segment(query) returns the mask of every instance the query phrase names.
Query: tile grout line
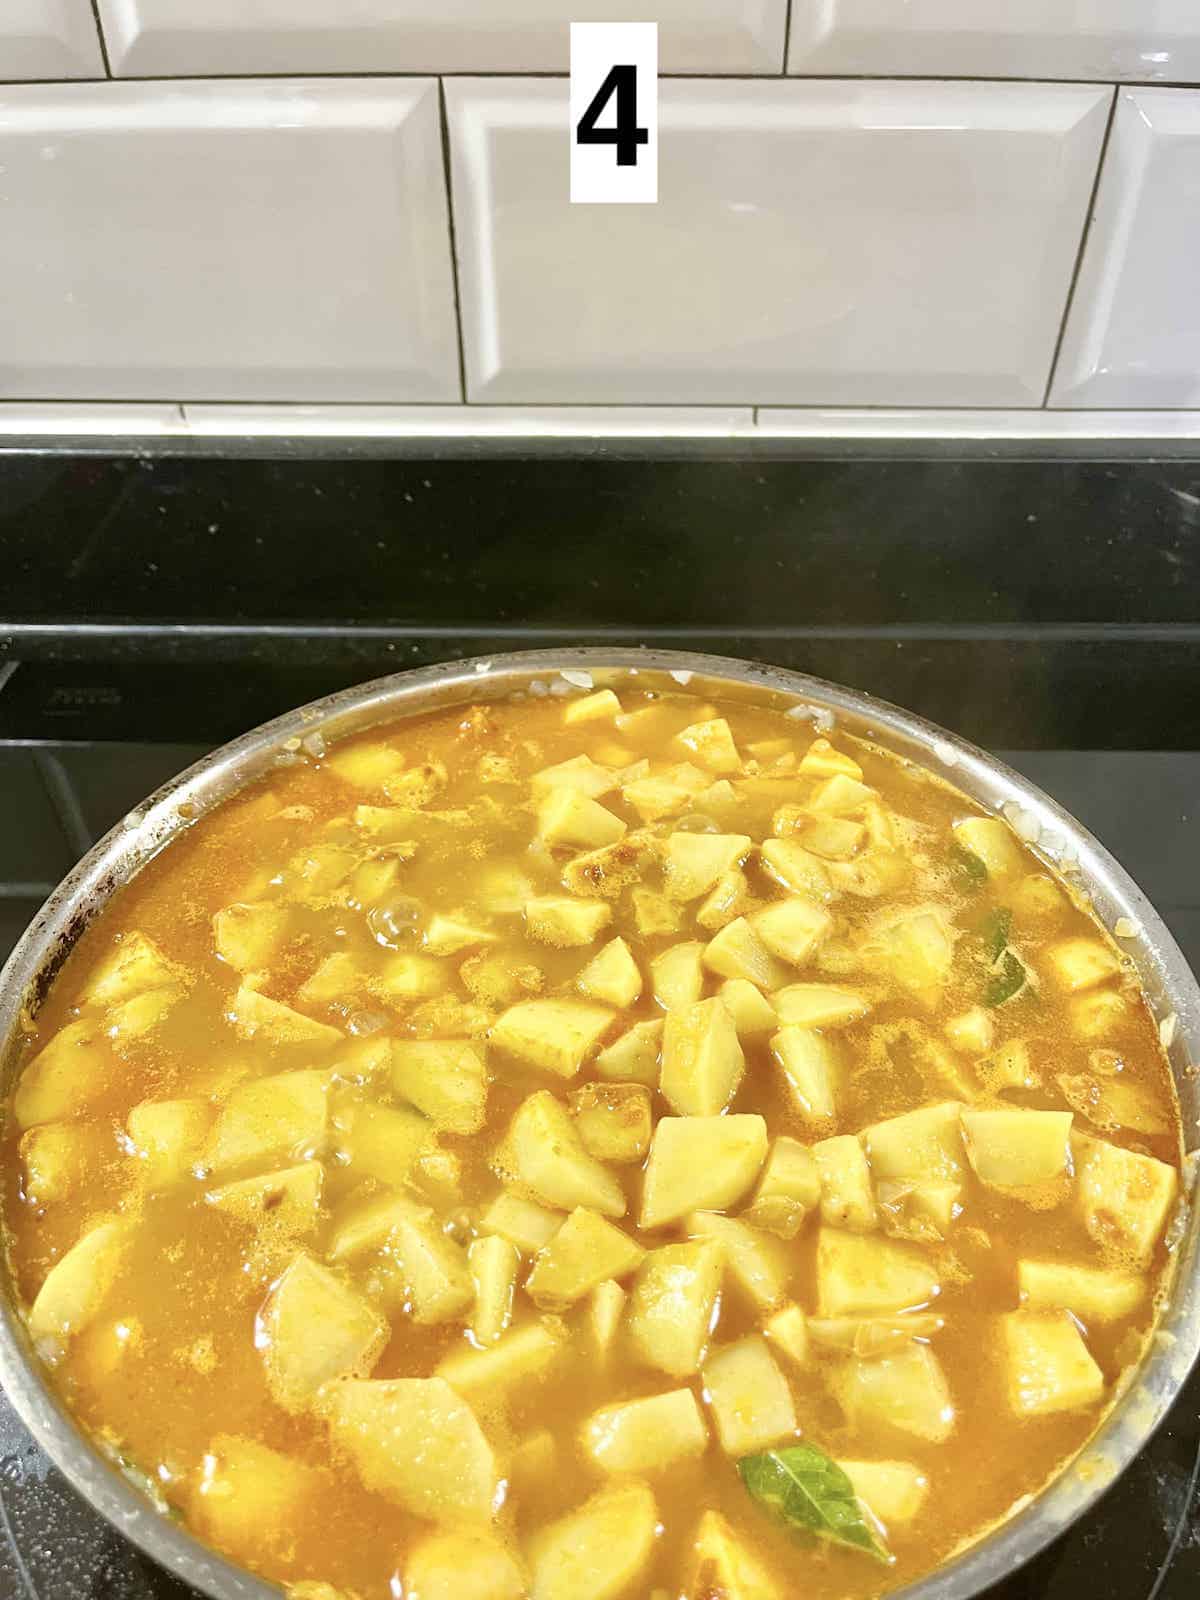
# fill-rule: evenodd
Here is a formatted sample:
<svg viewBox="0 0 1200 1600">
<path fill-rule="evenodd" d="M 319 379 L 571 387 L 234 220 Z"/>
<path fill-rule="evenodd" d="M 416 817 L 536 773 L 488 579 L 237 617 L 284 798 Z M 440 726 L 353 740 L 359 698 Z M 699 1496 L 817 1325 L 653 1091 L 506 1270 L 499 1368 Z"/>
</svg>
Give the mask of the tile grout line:
<svg viewBox="0 0 1200 1600">
<path fill-rule="evenodd" d="M 458 360 L 461 404 L 468 405 L 465 359 L 465 340 L 463 324 L 452 171 L 452 164 L 448 110 L 443 77 L 437 78 L 440 126 L 449 233 L 449 247 L 458 348 Z"/>
<path fill-rule="evenodd" d="M 780 71 L 780 76 L 786 78 L 788 73 L 793 0 L 787 0 L 785 15 L 785 29 L 783 45 L 783 59 Z"/>
<path fill-rule="evenodd" d="M 107 80 L 112 80 L 113 74 L 104 29 L 99 10 L 99 0 L 91 0 L 91 8 L 96 26 L 99 44 Z"/>
<path fill-rule="evenodd" d="M 1118 84 L 1112 87 L 1109 109 L 1085 216 L 1075 262 L 1064 305 L 1062 317 L 1049 368 L 1041 405 L 1043 411 L 1048 409 L 1069 322 L 1093 225 L 1102 177 L 1105 167 L 1121 89 Z"/>
</svg>

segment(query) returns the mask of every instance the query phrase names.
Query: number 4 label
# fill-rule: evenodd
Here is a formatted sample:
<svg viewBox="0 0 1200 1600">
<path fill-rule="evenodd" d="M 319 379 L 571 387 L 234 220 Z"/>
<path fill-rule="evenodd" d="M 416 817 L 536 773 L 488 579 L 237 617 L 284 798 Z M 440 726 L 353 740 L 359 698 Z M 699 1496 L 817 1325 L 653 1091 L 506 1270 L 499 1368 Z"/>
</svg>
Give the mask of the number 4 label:
<svg viewBox="0 0 1200 1600">
<path fill-rule="evenodd" d="M 571 23 L 570 114 L 571 143 L 570 198 L 573 203 L 656 203 L 658 124 L 657 91 L 657 23 Z"/>
</svg>

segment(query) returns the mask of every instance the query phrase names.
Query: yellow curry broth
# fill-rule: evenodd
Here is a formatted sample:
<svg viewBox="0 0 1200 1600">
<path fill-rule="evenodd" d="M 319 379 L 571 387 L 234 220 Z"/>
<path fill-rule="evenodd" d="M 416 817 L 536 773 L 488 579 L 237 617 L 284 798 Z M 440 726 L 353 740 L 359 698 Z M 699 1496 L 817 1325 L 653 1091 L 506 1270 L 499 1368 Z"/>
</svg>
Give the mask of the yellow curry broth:
<svg viewBox="0 0 1200 1600">
<path fill-rule="evenodd" d="M 527 1097 L 549 1090 L 562 1106 L 597 1074 L 593 1044 L 572 1076 L 556 1076 L 488 1041 L 499 1018 L 529 999 L 572 996 L 579 971 L 619 936 L 636 962 L 642 993 L 613 1011 L 598 1048 L 665 1011 L 654 995 L 654 958 L 679 943 L 710 944 L 724 926 L 789 898 L 827 909 L 831 922 L 800 962 L 772 954 L 768 996 L 797 983 L 834 985 L 861 996 L 866 1014 L 812 1029 L 836 1062 L 836 1114 L 824 1120 L 801 1102 L 781 1069 L 777 1027 L 738 1034 L 745 1072 L 722 1110 L 764 1118 L 768 1137 L 815 1145 L 921 1107 L 957 1102 L 972 1110 L 1073 1111 L 1073 1163 L 1051 1182 L 1011 1190 L 981 1181 L 964 1153 L 957 1213 L 940 1226 L 920 1210 L 923 1192 L 870 1171 L 873 1219 L 854 1236 L 897 1245 L 926 1264 L 938 1288 L 928 1305 L 851 1316 L 859 1331 L 830 1329 L 817 1262 L 817 1234 L 845 1234 L 830 1178 L 793 1237 L 761 1233 L 786 1283 L 765 1306 L 741 1288 L 726 1253 L 702 1375 L 656 1369 L 632 1339 L 628 1298 L 607 1349 L 597 1342 L 593 1293 L 547 1310 L 524 1289 L 538 1252 L 522 1247 L 507 1338 L 548 1318 L 558 1344 L 549 1368 L 507 1386 L 463 1391 L 495 1461 L 497 1545 L 481 1554 L 479 1600 L 655 1595 L 765 1600 L 803 1590 L 818 1600 L 877 1594 L 922 1574 L 1038 1488 L 1092 1433 L 1117 1380 L 1145 1343 L 1167 1260 L 1162 1204 L 1143 1259 L 1131 1261 L 1120 1198 L 1083 1206 L 1079 1134 L 1178 1167 L 1178 1117 L 1156 1030 L 1131 972 L 1080 903 L 1007 832 L 1008 869 L 991 871 L 953 828 L 979 811 L 938 779 L 835 731 L 830 739 L 870 791 L 822 811 L 828 777 L 811 726 L 763 708 L 622 690 L 619 708 L 554 693 L 376 728 L 321 758 L 298 753 L 262 784 L 196 824 L 116 898 L 81 941 L 52 990 L 28 1044 L 28 1092 L 7 1132 L 5 1210 L 12 1264 L 55 1380 L 77 1416 L 205 1537 L 278 1582 L 321 1581 L 362 1599 L 459 1594 L 462 1551 L 423 1546 L 438 1518 L 363 1464 L 331 1422 L 341 1378 L 427 1379 L 441 1361 L 472 1347 L 473 1302 L 424 1322 L 394 1234 L 331 1265 L 332 1276 L 387 1326 L 386 1338 L 297 1403 L 282 1404 L 270 1377 L 269 1298 L 300 1249 L 325 1266 L 349 1215 L 392 1193 L 428 1208 L 456 1263 L 488 1232 L 487 1211 L 513 1172 L 494 1152 Z M 911 1494 L 884 1512 L 856 1482 L 891 1564 L 779 1527 L 747 1493 L 719 1433 L 706 1361 L 761 1331 L 782 1305 L 799 1307 L 808 1345 L 798 1361 L 775 1340 L 765 1346 L 788 1392 L 796 1426 L 761 1447 L 803 1436 L 840 1462 L 902 1462 Z M 659 1531 L 623 1577 L 605 1570 L 567 1590 L 541 1533 L 613 1482 L 579 1442 L 597 1408 L 690 1388 L 702 1416 L 703 1452 L 644 1466 Z M 1039 1313 L 1082 1345 L 1103 1374 L 1103 1390 L 1057 1410 L 1059 1370 L 1041 1374 L 1051 1401 L 1019 1414 L 1005 1317 L 1019 1309 L 1018 1262 L 1034 1260 L 1117 1272 L 1136 1301 L 1105 1321 L 1069 1305 Z M 430 1133 L 422 1155 L 381 1168 L 356 1131 L 363 1104 L 406 1107 L 387 1076 L 391 1040 L 471 1041 L 488 1074 L 481 1128 Z M 298 1147 L 206 1169 L 213 1127 L 241 1085 L 292 1073 L 331 1073 L 320 1129 Z M 599 875 L 569 877 L 583 846 L 546 843 L 534 775 L 586 754 L 614 780 L 593 802 L 626 826 L 626 844 Z M 846 1404 L 846 1372 L 875 1374 L 899 1349 L 927 1351 L 948 1387 L 952 1415 L 937 1439 Z M 660 858 L 677 833 L 747 835 L 752 842 L 722 912 L 703 895 L 674 902 L 675 930 L 643 932 L 667 886 Z M 98 971 L 136 933 L 169 964 L 163 1013 L 147 1027 L 90 996 Z M 80 1238 L 117 1218 L 124 1244 L 110 1275 L 62 1312 L 41 1286 Z M 253 1217 L 210 1203 L 214 1189 L 319 1161 L 321 1201 L 298 1221 L 278 1193 Z M 529 902 L 553 895 L 584 900 L 598 884 L 612 918 L 584 943 L 557 948 L 527 933 Z M 214 948 L 214 916 L 239 903 L 279 910 L 260 968 L 239 974 Z M 691 1237 L 686 1222 L 639 1228 L 645 1158 L 603 1163 L 627 1204 L 613 1223 L 648 1251 Z M 145 1102 L 186 1101 L 201 1128 L 156 1167 L 129 1116 Z M 790 894 L 765 867 L 761 843 L 819 841 L 834 882 Z M 37 1053 L 80 1020 L 92 1029 L 67 1090 L 46 1098 Z M 330 1032 L 289 1043 L 245 1026 L 248 991 L 291 1008 Z M 662 798 L 636 786 L 687 764 L 694 794 L 646 821 Z M 733 1543 L 700 1559 L 692 1550 L 702 1511 L 720 1512 Z M 678 744 L 681 729 L 725 718 L 737 761 L 703 741 Z M 431 956 L 425 945 L 435 915 L 468 925 L 462 948 Z M 925 937 L 952 947 L 942 978 L 927 981 Z M 343 956 L 318 1000 L 306 986 L 330 955 Z M 997 1054 L 1017 1042 L 1025 1072 L 1004 1080 Z M 753 1181 L 717 1210 L 738 1217 L 754 1202 Z M 989 1007 L 988 989 L 1018 971 L 1018 992 Z M 704 967 L 704 998 L 715 996 L 726 975 Z M 896 1338 L 886 1351 L 831 1341 Z M 653 1123 L 675 1112 L 655 1091 Z"/>
</svg>

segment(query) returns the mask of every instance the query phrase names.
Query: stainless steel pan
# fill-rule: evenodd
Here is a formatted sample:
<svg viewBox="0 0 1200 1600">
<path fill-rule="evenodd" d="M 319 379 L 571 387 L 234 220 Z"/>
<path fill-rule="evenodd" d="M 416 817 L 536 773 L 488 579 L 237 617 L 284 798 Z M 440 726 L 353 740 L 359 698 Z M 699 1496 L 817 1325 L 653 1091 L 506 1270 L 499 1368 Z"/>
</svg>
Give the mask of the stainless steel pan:
<svg viewBox="0 0 1200 1600">
<path fill-rule="evenodd" d="M 1188 1186 L 1194 1189 L 1200 1139 L 1200 1082 L 1190 1065 L 1200 1061 L 1200 988 L 1169 933 L 1143 894 L 1103 846 L 1047 796 L 984 752 L 886 703 L 803 675 L 726 658 L 662 651 L 577 649 L 510 654 L 401 673 L 299 708 L 217 750 L 160 790 L 94 847 L 46 902 L 0 974 L 0 1094 L 11 1090 L 22 1009 L 35 1010 L 78 937 L 109 899 L 176 835 L 248 783 L 294 758 L 299 741 L 318 730 L 329 742 L 383 720 L 552 684 L 563 670 L 590 673 L 597 685 L 638 684 L 761 700 L 872 738 L 886 749 L 934 770 L 992 810 L 1005 808 L 1048 859 L 1075 872 L 1108 927 L 1123 917 L 1139 931 L 1121 943 L 1133 958 L 1165 1034 L 1185 1120 Z M 1200 1219 L 1190 1206 L 1177 1245 L 1174 1291 L 1151 1352 L 1095 1438 L 1056 1481 L 989 1536 L 902 1593 L 903 1600 L 967 1600 L 1030 1558 L 1090 1507 L 1144 1445 L 1167 1411 L 1200 1353 Z M 163 1513 L 89 1442 L 48 1385 L 15 1308 L 13 1285 L 6 1271 L 0 1275 L 0 1382 L 33 1436 L 87 1501 L 148 1555 L 216 1600 L 265 1600 L 279 1591 L 213 1554 Z"/>
</svg>

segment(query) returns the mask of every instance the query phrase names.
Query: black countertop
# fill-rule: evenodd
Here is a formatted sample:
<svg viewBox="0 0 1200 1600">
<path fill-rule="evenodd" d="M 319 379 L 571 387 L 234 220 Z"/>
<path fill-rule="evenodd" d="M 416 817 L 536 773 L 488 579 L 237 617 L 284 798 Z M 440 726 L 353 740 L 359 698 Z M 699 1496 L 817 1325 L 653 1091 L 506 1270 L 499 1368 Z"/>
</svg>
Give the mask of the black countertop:
<svg viewBox="0 0 1200 1600">
<path fill-rule="evenodd" d="M 1144 884 L 1195 964 L 1200 961 L 1200 850 L 1200 465 L 1143 461 L 893 459 L 480 460 L 134 457 L 0 453 L 0 956 L 53 882 L 92 838 L 197 752 L 303 700 L 387 671 L 457 656 L 564 643 L 643 642 L 772 660 L 891 698 L 1007 756 L 1093 827 Z M 1195 1376 L 1162 1431 L 1088 1518 L 995 1592 L 998 1600 L 1191 1600 L 1200 1594 L 1200 1377 Z M 0 1405 L 0 1600 L 188 1600 L 184 1590 L 95 1521 Z"/>
</svg>

